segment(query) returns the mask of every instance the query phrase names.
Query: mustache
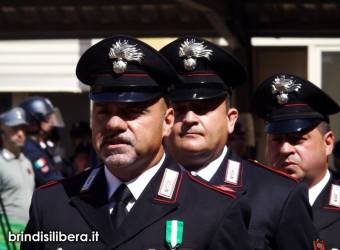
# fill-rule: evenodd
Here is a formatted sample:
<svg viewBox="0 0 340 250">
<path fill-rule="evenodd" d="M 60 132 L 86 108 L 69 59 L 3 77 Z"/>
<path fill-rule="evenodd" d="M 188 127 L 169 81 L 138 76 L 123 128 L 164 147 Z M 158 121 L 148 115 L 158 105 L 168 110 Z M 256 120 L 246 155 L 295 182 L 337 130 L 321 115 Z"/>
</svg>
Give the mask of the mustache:
<svg viewBox="0 0 340 250">
<path fill-rule="evenodd" d="M 105 146 L 105 145 L 112 144 L 122 144 L 133 145 L 133 140 L 129 137 L 125 135 L 109 134 L 104 136 L 102 142 L 100 146 L 101 148 Z"/>
<path fill-rule="evenodd" d="M 301 163 L 301 159 L 298 156 L 294 155 L 289 155 L 288 157 L 286 156 L 282 156 L 277 159 L 273 164 L 274 167 L 282 167 L 283 164 L 286 163 L 296 164 L 297 165 Z"/>
<path fill-rule="evenodd" d="M 187 134 L 204 134 L 201 131 L 195 128 L 192 127 L 194 126 L 182 126 L 180 132 L 180 136 L 185 136 Z"/>
</svg>

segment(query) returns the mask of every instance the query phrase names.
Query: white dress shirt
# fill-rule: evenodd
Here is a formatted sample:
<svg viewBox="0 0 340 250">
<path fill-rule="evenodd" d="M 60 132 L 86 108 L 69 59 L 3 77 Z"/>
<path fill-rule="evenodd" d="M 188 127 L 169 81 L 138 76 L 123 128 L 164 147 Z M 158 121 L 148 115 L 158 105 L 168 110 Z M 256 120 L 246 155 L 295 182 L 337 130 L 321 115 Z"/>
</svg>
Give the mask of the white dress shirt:
<svg viewBox="0 0 340 250">
<path fill-rule="evenodd" d="M 317 198 L 321 192 L 327 184 L 330 178 L 330 173 L 328 169 L 325 175 L 321 180 L 320 182 L 313 186 L 314 187 L 309 188 L 308 195 L 309 193 L 309 202 L 312 207 L 314 203 Z"/>
<path fill-rule="evenodd" d="M 134 179 L 129 181 L 125 183 L 129 189 L 132 194 L 134 199 L 127 204 L 126 208 L 129 212 L 132 208 L 136 201 L 152 178 L 157 172 L 160 168 L 163 163 L 165 158 L 165 154 L 164 153 L 160 161 L 154 166 L 150 168 Z M 109 200 L 113 194 L 116 190 L 122 183 L 119 179 L 112 174 L 106 166 L 105 166 L 104 170 L 105 172 L 105 176 L 108 186 L 107 195 Z M 109 206 L 110 210 L 110 214 L 111 214 L 115 205 L 113 201 Z"/>
</svg>

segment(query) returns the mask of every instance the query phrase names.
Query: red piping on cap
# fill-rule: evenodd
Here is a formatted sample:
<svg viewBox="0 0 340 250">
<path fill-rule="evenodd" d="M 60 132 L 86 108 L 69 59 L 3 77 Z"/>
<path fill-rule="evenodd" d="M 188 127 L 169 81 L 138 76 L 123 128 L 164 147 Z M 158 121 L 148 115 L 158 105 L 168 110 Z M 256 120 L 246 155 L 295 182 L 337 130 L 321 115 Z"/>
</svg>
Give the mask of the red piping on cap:
<svg viewBox="0 0 340 250">
<path fill-rule="evenodd" d="M 191 77 L 192 76 L 216 76 L 217 74 L 213 72 L 203 72 L 201 73 L 198 72 L 194 73 L 182 73 L 179 75 Z"/>
<path fill-rule="evenodd" d="M 285 104 L 287 105 L 283 105 L 288 107 L 291 106 L 309 106 L 306 104 Z"/>
<path fill-rule="evenodd" d="M 136 77 L 146 77 L 150 75 L 146 74 L 121 74 L 121 76 Z M 112 74 L 110 73 L 102 73 L 100 74 L 94 74 L 90 76 L 112 76 Z"/>
</svg>

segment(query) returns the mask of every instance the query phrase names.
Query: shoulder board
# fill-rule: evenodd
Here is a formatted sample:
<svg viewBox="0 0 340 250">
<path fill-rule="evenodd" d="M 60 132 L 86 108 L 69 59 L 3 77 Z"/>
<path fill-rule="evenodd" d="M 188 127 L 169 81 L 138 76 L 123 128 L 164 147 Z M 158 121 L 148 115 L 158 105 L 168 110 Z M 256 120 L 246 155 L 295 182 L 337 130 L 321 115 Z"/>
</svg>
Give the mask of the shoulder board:
<svg viewBox="0 0 340 250">
<path fill-rule="evenodd" d="M 299 180 L 282 171 L 279 170 L 271 166 L 266 165 L 255 160 L 248 159 L 248 161 L 249 161 L 254 164 L 260 167 L 264 168 L 268 170 L 276 173 L 282 176 L 287 177 L 290 179 L 294 180 L 295 182 L 299 182 Z"/>
<path fill-rule="evenodd" d="M 47 184 L 42 185 L 35 189 L 37 190 L 41 190 L 55 185 L 59 183 L 61 183 L 57 180 L 52 180 L 46 183 Z"/>
<path fill-rule="evenodd" d="M 236 198 L 235 191 L 227 187 L 222 185 L 216 186 L 217 185 L 212 185 L 209 183 L 194 176 L 189 172 L 187 172 L 188 175 L 191 180 L 205 187 L 210 189 L 228 196 L 234 199 Z"/>
</svg>

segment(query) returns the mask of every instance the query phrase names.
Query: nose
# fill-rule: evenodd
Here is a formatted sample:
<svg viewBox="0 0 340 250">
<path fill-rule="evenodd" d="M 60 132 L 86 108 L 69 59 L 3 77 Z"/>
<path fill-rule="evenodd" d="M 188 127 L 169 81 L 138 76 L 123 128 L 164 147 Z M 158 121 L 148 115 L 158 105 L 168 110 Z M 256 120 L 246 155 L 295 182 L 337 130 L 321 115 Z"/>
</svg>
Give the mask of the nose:
<svg viewBox="0 0 340 250">
<path fill-rule="evenodd" d="M 114 115 L 107 121 L 106 125 L 106 129 L 113 131 L 117 133 L 126 131 L 127 127 L 127 125 L 126 121 L 119 116 L 115 115 Z"/>
<path fill-rule="evenodd" d="M 288 142 L 286 141 L 284 141 L 281 146 L 280 149 L 281 153 L 286 154 L 290 154 L 294 152 L 294 146 Z"/>
<path fill-rule="evenodd" d="M 20 137 L 25 137 L 25 133 L 24 129 L 18 129 L 17 131 L 17 135 Z"/>
<path fill-rule="evenodd" d="M 185 115 L 183 119 L 183 123 L 188 124 L 193 124 L 198 122 L 197 116 L 193 111 L 189 110 Z"/>
</svg>

